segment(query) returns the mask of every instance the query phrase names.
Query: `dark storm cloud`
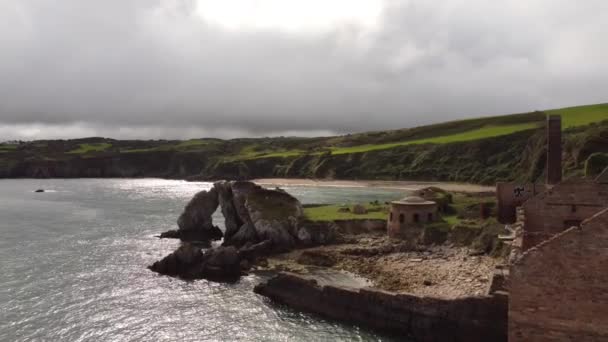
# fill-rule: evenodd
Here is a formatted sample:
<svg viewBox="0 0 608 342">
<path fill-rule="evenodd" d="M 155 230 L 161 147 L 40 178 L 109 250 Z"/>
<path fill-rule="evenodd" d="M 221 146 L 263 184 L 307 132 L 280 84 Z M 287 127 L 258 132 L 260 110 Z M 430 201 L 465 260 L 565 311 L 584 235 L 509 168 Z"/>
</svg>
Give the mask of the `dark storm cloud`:
<svg viewBox="0 0 608 342">
<path fill-rule="evenodd" d="M 0 3 L 0 135 L 8 138 L 69 137 L 95 135 L 118 137 L 177 137 L 293 134 L 312 135 L 404 127 L 470 116 L 496 114 L 606 101 L 605 91 L 608 87 L 608 50 L 604 36 L 608 24 L 608 4 L 604 1 L 453 1 L 387 1 L 376 28 L 366 28 L 355 25 L 337 25 L 331 30 L 297 32 L 268 28 L 226 29 L 205 21 L 196 13 L 196 1 L 163 0 L 149 1 L 128 0 L 80 1 L 6 0 Z"/>
</svg>

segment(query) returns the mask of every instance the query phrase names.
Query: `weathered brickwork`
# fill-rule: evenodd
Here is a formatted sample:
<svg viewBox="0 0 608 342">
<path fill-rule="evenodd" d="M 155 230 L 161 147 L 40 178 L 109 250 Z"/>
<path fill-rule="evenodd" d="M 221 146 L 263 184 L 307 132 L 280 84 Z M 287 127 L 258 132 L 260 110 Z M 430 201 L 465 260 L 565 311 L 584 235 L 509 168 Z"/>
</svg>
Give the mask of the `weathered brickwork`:
<svg viewBox="0 0 608 342">
<path fill-rule="evenodd" d="M 547 128 L 547 184 L 558 184 L 562 179 L 562 132 L 561 115 L 552 115 L 548 117 Z"/>
<path fill-rule="evenodd" d="M 514 342 L 574 341 L 578 342 L 595 341 L 608 341 L 608 208 L 583 223 L 580 228 L 574 227 L 559 234 L 524 253 L 519 260 L 512 265 L 510 275 L 509 318 L 509 341 Z"/>
<path fill-rule="evenodd" d="M 600 212 L 603 208 L 608 207 L 608 184 L 600 183 L 590 180 L 573 180 L 563 181 L 551 189 L 525 202 L 523 206 L 525 213 L 525 221 L 523 239 L 523 250 L 526 250 L 546 240 L 570 227 L 579 225 L 584 220 Z"/>
<path fill-rule="evenodd" d="M 411 236 L 412 232 L 415 232 L 414 236 L 418 235 L 420 226 L 422 224 L 433 222 L 438 219 L 437 215 L 438 207 L 437 203 L 430 201 L 426 201 L 421 198 L 413 197 L 399 201 L 392 202 L 387 224 L 388 235 L 393 238 L 406 238 Z M 411 199 L 416 199 L 420 201 L 411 201 Z"/>
<path fill-rule="evenodd" d="M 516 222 L 516 213 L 517 207 L 519 207 L 529 199 L 541 193 L 545 192 L 547 188 L 544 184 L 526 183 L 518 183 L 501 182 L 497 183 L 496 192 L 498 208 L 498 221 L 505 224 L 511 224 Z"/>
</svg>

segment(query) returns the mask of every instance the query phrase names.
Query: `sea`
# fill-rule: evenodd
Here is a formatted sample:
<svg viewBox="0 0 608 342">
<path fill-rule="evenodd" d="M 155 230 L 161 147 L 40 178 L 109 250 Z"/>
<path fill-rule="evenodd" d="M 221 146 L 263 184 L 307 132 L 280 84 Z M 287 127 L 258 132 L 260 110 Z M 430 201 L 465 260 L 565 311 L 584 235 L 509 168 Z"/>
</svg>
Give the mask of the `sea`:
<svg viewBox="0 0 608 342">
<path fill-rule="evenodd" d="M 20 180 L 0 180 L 0 341 L 309 341 L 394 341 L 398 339 L 352 325 L 337 322 L 275 304 L 253 292 L 253 287 L 271 275 L 252 273 L 234 284 L 215 283 L 204 280 L 186 281 L 159 275 L 145 268 L 179 247 L 179 241 L 155 237 L 161 232 L 176 228 L 176 219 L 194 193 L 211 188 L 212 183 L 156 179 L 25 179 Z M 404 196 L 403 191 L 367 188 L 291 186 L 283 188 L 305 203 L 355 203 L 393 200 Z M 223 218 L 218 210 L 213 221 L 224 230 Z M 35 193 L 35 189 L 45 189 L 45 193 Z"/>
</svg>

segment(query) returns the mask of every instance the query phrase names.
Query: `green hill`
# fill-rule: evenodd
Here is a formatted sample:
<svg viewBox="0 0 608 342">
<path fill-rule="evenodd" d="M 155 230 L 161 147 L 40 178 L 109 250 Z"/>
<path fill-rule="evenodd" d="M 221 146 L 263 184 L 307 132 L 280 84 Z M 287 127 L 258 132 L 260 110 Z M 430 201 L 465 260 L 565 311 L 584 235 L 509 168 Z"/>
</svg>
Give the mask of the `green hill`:
<svg viewBox="0 0 608 342">
<path fill-rule="evenodd" d="M 542 177 L 544 162 L 544 129 L 547 115 L 555 114 L 563 116 L 566 172 L 573 175 L 583 175 L 585 163 L 591 154 L 608 153 L 608 104 L 592 105 L 455 121 L 406 129 L 362 133 L 331 137 L 309 138 L 282 137 L 223 140 L 219 139 L 167 140 L 118 140 L 99 138 L 68 140 L 49 140 L 20 143 L 0 144 L 0 177 L 136 177 L 145 176 L 206 179 L 222 178 L 299 177 L 358 179 L 407 179 L 464 181 L 480 183 L 492 183 L 498 180 L 533 180 Z"/>
</svg>

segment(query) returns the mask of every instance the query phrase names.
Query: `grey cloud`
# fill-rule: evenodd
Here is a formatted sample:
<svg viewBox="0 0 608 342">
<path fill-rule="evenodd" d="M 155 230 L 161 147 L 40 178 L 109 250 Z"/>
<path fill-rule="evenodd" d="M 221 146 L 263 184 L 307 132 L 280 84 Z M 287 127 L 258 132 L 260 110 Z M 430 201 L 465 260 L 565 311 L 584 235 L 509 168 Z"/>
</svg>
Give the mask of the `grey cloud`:
<svg viewBox="0 0 608 342">
<path fill-rule="evenodd" d="M 490 2 L 486 1 L 387 1 L 378 29 L 370 32 L 354 26 L 337 26 L 332 32 L 300 33 L 266 30 L 228 31 L 204 22 L 194 13 L 195 1 L 166 0 L 146 1 L 133 0 L 79 1 L 6 0 L 0 4 L 0 132 L 10 137 L 50 137 L 88 135 L 143 138 L 209 136 L 231 137 L 282 134 L 314 135 L 405 127 L 471 116 L 496 114 L 606 101 L 608 48 L 602 38 L 608 27 L 608 3 L 601 1 L 572 2 L 547 0 Z"/>
</svg>

